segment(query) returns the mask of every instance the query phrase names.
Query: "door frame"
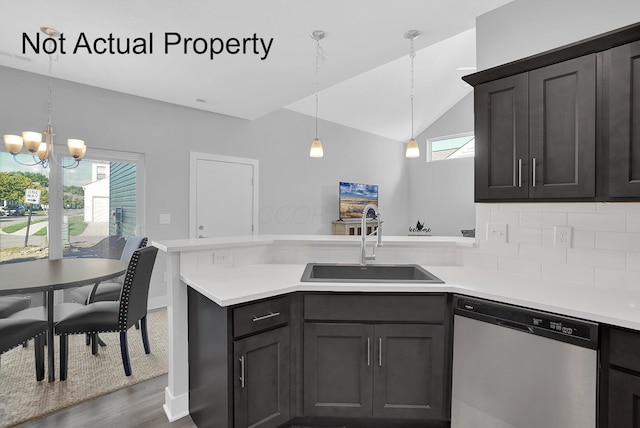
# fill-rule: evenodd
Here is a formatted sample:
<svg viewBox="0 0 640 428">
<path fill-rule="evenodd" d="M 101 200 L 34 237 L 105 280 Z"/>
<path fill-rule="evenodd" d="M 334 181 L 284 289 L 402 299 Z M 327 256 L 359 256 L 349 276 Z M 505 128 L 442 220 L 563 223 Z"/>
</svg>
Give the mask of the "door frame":
<svg viewBox="0 0 640 428">
<path fill-rule="evenodd" d="M 197 161 L 202 160 L 222 162 L 246 165 L 251 165 L 253 168 L 253 199 L 252 204 L 253 208 L 252 217 L 252 222 L 253 226 L 252 235 L 256 235 L 259 233 L 258 228 L 258 219 L 259 207 L 258 203 L 259 185 L 259 161 L 255 159 L 227 156 L 198 152 L 190 152 L 190 165 L 189 174 L 190 178 L 189 187 L 189 239 L 196 239 L 196 220 L 197 172 Z"/>
</svg>

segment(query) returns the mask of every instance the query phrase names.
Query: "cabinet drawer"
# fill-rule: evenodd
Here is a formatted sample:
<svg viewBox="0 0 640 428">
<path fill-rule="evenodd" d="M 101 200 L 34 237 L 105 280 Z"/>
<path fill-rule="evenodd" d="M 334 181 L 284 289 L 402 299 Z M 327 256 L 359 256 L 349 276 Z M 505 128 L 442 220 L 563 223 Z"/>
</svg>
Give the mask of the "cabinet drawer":
<svg viewBox="0 0 640 428">
<path fill-rule="evenodd" d="M 304 316 L 306 320 L 354 321 L 381 322 L 385 321 L 398 322 L 417 322 L 440 323 L 444 321 L 446 316 L 446 297 L 442 295 L 369 295 L 365 296 L 359 295 L 319 295 L 309 294 L 304 296 Z"/>
<path fill-rule="evenodd" d="M 624 330 L 613 328 L 610 331 L 610 357 L 609 355 L 610 364 L 640 372 L 640 334 Z"/>
<path fill-rule="evenodd" d="M 290 306 L 290 298 L 286 296 L 237 307 L 233 309 L 233 336 L 237 337 L 259 332 L 260 331 L 282 325 L 287 324 L 289 320 Z"/>
</svg>

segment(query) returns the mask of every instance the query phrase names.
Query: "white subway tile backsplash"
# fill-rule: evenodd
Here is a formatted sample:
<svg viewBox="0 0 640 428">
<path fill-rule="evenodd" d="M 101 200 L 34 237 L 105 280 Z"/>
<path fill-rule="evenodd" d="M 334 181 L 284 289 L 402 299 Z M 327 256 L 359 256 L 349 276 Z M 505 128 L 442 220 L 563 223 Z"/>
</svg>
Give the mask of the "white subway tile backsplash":
<svg viewBox="0 0 640 428">
<path fill-rule="evenodd" d="M 519 213 L 515 212 L 503 212 L 498 210 L 491 213 L 491 223 L 503 223 L 508 224 L 510 229 L 519 226 Z"/>
<path fill-rule="evenodd" d="M 543 203 L 505 203 L 503 204 L 499 204 L 499 210 L 505 212 L 543 212 Z"/>
<path fill-rule="evenodd" d="M 573 212 L 596 212 L 596 203 L 547 203 L 543 205 L 543 212 L 562 212 L 566 213 Z"/>
<path fill-rule="evenodd" d="M 567 225 L 567 213 L 554 212 L 548 213 L 545 212 L 539 213 L 522 212 L 520 215 L 520 226 L 524 228 L 535 228 L 552 227 L 556 225 Z"/>
<path fill-rule="evenodd" d="M 490 254 L 507 256 L 511 256 L 518 253 L 518 243 L 506 243 L 490 241 L 484 241 L 478 243 L 478 248 L 480 252 Z"/>
<path fill-rule="evenodd" d="M 609 232 L 596 232 L 596 248 L 605 249 L 627 251 L 640 251 L 640 233 Z"/>
<path fill-rule="evenodd" d="M 600 203 L 596 204 L 598 214 L 599 213 L 640 213 L 640 203 L 634 202 L 613 202 L 609 203 Z"/>
<path fill-rule="evenodd" d="M 498 266 L 498 256 L 491 254 L 482 253 L 475 249 L 463 249 L 462 252 L 462 257 L 463 265 L 466 266 L 484 269 L 497 270 Z"/>
<path fill-rule="evenodd" d="M 567 264 L 585 265 L 589 266 L 610 268 L 615 269 L 620 269 L 624 270 L 626 265 L 626 255 L 624 251 L 578 248 L 571 248 L 567 250 Z"/>
<path fill-rule="evenodd" d="M 588 284 L 594 284 L 594 276 L 595 268 L 591 266 L 576 265 L 572 265 L 561 263 L 542 261 L 542 278 L 548 278 L 549 280 L 556 281 L 570 282 Z"/>
<path fill-rule="evenodd" d="M 632 288 L 636 289 L 640 288 L 640 272 L 635 271 L 611 269 L 596 267 L 595 272 L 595 285 L 613 288 Z"/>
<path fill-rule="evenodd" d="M 542 272 L 541 268 L 542 266 L 542 262 L 538 260 L 527 260 L 515 257 L 498 257 L 498 270 L 507 273 L 526 275 L 532 277 L 540 277 Z"/>
<path fill-rule="evenodd" d="M 538 228 L 510 228 L 508 238 L 509 242 L 519 243 L 538 244 L 542 244 L 542 229 Z"/>
<path fill-rule="evenodd" d="M 596 239 L 596 231 L 577 230 L 573 229 L 573 237 L 572 246 L 576 248 L 595 248 L 596 244 L 595 245 Z"/>
<path fill-rule="evenodd" d="M 640 232 L 640 214 L 634 214 L 627 214 L 627 227 L 626 231 L 629 232 Z"/>
<path fill-rule="evenodd" d="M 628 252 L 626 253 L 627 261 L 626 267 L 628 271 L 639 271 L 640 273 L 640 252 Z"/>
<path fill-rule="evenodd" d="M 566 263 L 567 257 L 567 249 L 563 248 L 556 248 L 542 245 L 524 244 L 520 244 L 519 253 L 519 257 L 524 259 L 555 262 L 558 263 Z"/>
<path fill-rule="evenodd" d="M 576 229 L 599 231 L 625 231 L 626 227 L 626 215 L 621 213 L 568 213 L 568 225 Z"/>
</svg>

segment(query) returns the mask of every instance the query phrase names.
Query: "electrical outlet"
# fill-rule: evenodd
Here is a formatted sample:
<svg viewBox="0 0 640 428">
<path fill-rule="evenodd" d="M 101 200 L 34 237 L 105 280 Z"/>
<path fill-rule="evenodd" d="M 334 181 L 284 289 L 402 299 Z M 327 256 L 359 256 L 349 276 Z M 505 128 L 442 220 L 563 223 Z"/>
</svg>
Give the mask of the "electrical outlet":
<svg viewBox="0 0 640 428">
<path fill-rule="evenodd" d="M 487 240 L 493 242 L 498 242 L 507 243 L 507 223 L 487 223 Z"/>
<path fill-rule="evenodd" d="M 572 227 L 568 226 L 554 226 L 554 246 L 562 248 L 571 248 L 572 244 Z"/>
<path fill-rule="evenodd" d="M 231 250 L 218 250 L 220 251 L 215 251 L 213 254 L 213 263 L 216 265 L 228 265 L 232 263 L 232 254 Z"/>
</svg>

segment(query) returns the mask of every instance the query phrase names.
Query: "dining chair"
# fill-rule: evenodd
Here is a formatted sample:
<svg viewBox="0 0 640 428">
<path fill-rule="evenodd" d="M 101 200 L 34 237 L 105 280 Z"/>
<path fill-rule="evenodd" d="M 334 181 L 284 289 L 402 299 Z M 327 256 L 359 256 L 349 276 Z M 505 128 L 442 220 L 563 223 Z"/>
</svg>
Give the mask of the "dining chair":
<svg viewBox="0 0 640 428">
<path fill-rule="evenodd" d="M 122 276 L 111 282 L 105 282 L 79 287 L 71 291 L 70 296 L 72 301 L 79 303 L 86 304 L 99 301 L 111 301 L 118 300 L 123 285 L 124 277 Z M 132 235 L 127 239 L 119 260 L 129 262 L 134 251 L 140 248 L 146 247 L 148 240 L 146 237 Z"/>
<path fill-rule="evenodd" d="M 13 314 L 29 307 L 31 303 L 31 299 L 27 296 L 6 296 L 4 297 L 0 297 L 0 319 L 8 317 Z"/>
<path fill-rule="evenodd" d="M 44 350 L 45 334 L 48 329 L 48 325 L 47 321 L 39 319 L 0 319 L 0 356 L 6 352 L 24 343 L 32 338 L 35 338 L 35 361 L 36 377 L 37 381 L 43 381 L 45 372 L 44 367 Z"/>
<path fill-rule="evenodd" d="M 97 333 L 120 332 L 120 343 L 123 366 L 126 376 L 131 376 L 131 369 L 128 345 L 127 330 L 140 320 L 140 327 L 144 349 L 146 354 L 150 353 L 146 319 L 148 295 L 151 277 L 158 249 L 154 247 L 145 247 L 135 251 L 131 257 L 125 277 L 119 301 L 100 301 L 87 304 L 71 314 L 63 318 L 55 324 L 55 334 L 60 336 L 60 380 L 66 380 L 68 364 L 68 335 L 77 334 L 90 334 L 95 339 Z M 97 355 L 97 340 L 92 340 L 92 352 Z"/>
</svg>

